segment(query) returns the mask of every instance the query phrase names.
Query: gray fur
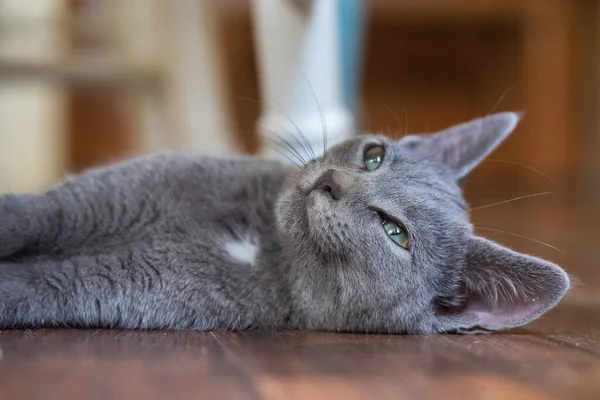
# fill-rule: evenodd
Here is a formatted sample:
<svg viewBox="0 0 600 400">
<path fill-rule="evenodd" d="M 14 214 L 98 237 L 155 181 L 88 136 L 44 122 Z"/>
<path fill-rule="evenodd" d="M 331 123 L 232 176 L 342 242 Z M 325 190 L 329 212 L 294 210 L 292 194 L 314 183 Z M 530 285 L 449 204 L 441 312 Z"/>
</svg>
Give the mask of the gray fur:
<svg viewBox="0 0 600 400">
<path fill-rule="evenodd" d="M 300 329 L 395 333 L 462 332 L 503 329 L 526 324 L 556 305 L 569 288 L 569 279 L 561 268 L 543 260 L 517 253 L 474 235 L 460 185 L 469 172 L 514 129 L 519 115 L 503 112 L 432 135 L 412 135 L 396 142 L 381 136 L 365 135 L 337 145 L 299 169 L 252 157 L 217 158 L 186 153 L 157 154 L 76 175 L 41 195 L 7 195 L 0 198 L 0 328 L 56 326 L 215 330 L 270 329 Z M 411 242 L 406 251 L 385 235 L 378 212 L 392 216 L 406 226 Z M 248 264 L 227 254 L 223 243 L 249 237 L 258 248 L 255 258 Z M 372 143 L 384 144 L 387 152 L 380 168 L 367 172 L 361 165 L 365 148 Z"/>
</svg>

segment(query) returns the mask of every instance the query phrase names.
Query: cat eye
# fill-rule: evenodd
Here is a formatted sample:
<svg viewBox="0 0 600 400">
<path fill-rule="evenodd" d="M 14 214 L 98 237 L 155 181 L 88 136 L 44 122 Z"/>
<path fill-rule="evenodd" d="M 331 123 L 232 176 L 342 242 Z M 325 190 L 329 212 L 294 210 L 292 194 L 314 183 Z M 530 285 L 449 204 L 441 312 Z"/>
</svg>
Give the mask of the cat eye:
<svg viewBox="0 0 600 400">
<path fill-rule="evenodd" d="M 385 154 L 385 149 L 380 146 L 372 146 L 365 152 L 364 157 L 364 165 L 367 171 L 374 171 L 380 166 L 383 161 Z"/>
<path fill-rule="evenodd" d="M 382 225 L 386 233 L 393 241 L 404 249 L 408 249 L 409 243 L 409 239 L 408 234 L 404 227 L 397 223 L 392 221 L 387 220 L 383 220 Z"/>
</svg>

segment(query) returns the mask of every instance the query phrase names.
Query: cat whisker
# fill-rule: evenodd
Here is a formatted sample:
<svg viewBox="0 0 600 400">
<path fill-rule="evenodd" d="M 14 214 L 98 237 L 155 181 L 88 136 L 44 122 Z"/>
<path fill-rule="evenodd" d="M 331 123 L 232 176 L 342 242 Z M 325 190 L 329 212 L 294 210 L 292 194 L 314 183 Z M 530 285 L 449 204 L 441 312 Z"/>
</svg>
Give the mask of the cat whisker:
<svg viewBox="0 0 600 400">
<path fill-rule="evenodd" d="M 520 166 L 528 169 L 544 177 L 550 181 L 554 183 L 557 183 L 554 179 L 540 171 L 528 165 L 508 160 L 500 159 L 490 159 L 483 161 L 486 162 L 501 162 Z"/>
<path fill-rule="evenodd" d="M 306 165 L 306 161 L 298 150 L 282 136 L 275 132 L 271 130 L 266 130 L 281 141 L 277 141 L 274 137 L 264 136 L 264 139 L 271 142 L 271 144 L 275 144 L 279 147 L 276 150 L 273 146 L 268 143 L 267 144 L 271 150 L 272 149 L 283 155 L 278 149 L 282 149 L 286 151 L 293 156 L 302 164 L 300 165 Z M 239 131 L 244 134 L 254 134 L 246 130 Z M 300 166 L 286 155 L 285 157 L 296 165 Z"/>
<path fill-rule="evenodd" d="M 284 157 L 297 167 L 300 168 L 302 166 L 295 161 L 287 154 L 275 147 L 271 146 L 268 146 L 272 148 L 271 149 L 279 154 Z"/>
<path fill-rule="evenodd" d="M 488 116 L 492 114 L 494 112 L 505 97 L 512 89 L 516 88 L 516 85 L 512 85 L 507 89 L 505 91 L 494 105 L 490 111 L 487 115 Z"/>
<path fill-rule="evenodd" d="M 405 105 L 403 105 L 404 112 L 405 116 L 405 123 L 403 137 L 407 135 L 408 133 L 408 116 L 407 109 Z"/>
<path fill-rule="evenodd" d="M 316 158 L 313 150 L 309 142 L 298 126 L 280 104 L 273 99 L 270 104 L 274 105 L 294 127 L 304 142 L 303 144 L 298 137 L 290 132 L 286 130 L 296 141 L 300 146 L 300 147 L 307 158 Z M 242 100 L 249 101 L 259 104 L 263 103 L 256 99 L 244 96 L 234 96 L 237 98 Z"/>
<path fill-rule="evenodd" d="M 396 121 L 398 125 L 398 133 L 394 135 L 395 140 L 396 139 L 399 139 L 399 136 L 403 134 L 403 129 L 398 113 L 390 107 L 386 105 L 381 105 L 382 108 L 385 108 L 392 112 L 394 114 Z"/>
<path fill-rule="evenodd" d="M 516 201 L 544 195 L 552 194 L 553 192 L 549 191 L 547 192 L 535 193 L 533 194 L 522 196 L 517 197 L 482 206 L 471 208 L 471 211 L 473 211 L 491 207 Z"/>
<path fill-rule="evenodd" d="M 310 158 L 316 158 L 314 151 L 308 140 L 297 124 L 293 120 L 280 104 L 273 100 L 273 104 L 279 109 L 284 116 L 294 127 L 297 132 L 300 136 L 305 145 L 304 149 L 305 148 L 308 154 L 306 155 Z"/>
<path fill-rule="evenodd" d="M 277 133 L 270 130 L 269 132 L 274 135 L 288 147 L 286 148 L 290 150 L 303 165 L 306 165 L 308 161 L 307 161 L 295 147 L 281 135 L 277 134 Z"/>
<path fill-rule="evenodd" d="M 312 86 L 307 78 L 303 72 L 302 74 L 304 79 L 310 91 L 318 109 L 321 121 L 322 128 L 323 142 L 323 153 L 325 153 L 327 149 L 327 140 L 328 138 L 327 127 L 321 107 L 315 92 Z"/>
<path fill-rule="evenodd" d="M 293 120 L 286 112 L 280 104 L 272 100 L 272 104 L 276 106 L 288 121 L 293 125 L 300 136 L 300 138 L 296 135 L 291 132 L 287 129 L 283 128 L 298 144 L 302 150 L 304 160 L 304 156 L 309 159 L 314 157 L 311 156 L 312 150 L 306 138 L 301 131 L 297 125 Z M 305 160 L 302 164 L 306 164 Z M 299 140 L 302 139 L 303 141 Z"/>
<path fill-rule="evenodd" d="M 550 248 L 563 254 L 567 254 L 566 252 L 548 243 L 529 237 L 515 233 L 497 229 L 492 228 L 488 228 L 477 226 L 475 226 L 475 228 L 481 230 L 494 232 L 506 234 L 525 239 L 545 246 Z"/>
<path fill-rule="evenodd" d="M 267 138 L 265 139 L 269 142 L 265 144 L 271 149 L 282 155 L 295 165 L 299 167 L 302 165 L 299 162 L 298 157 L 294 155 L 295 154 L 288 152 L 290 151 L 278 142 L 271 138 Z M 290 158 L 294 156 L 294 159 Z"/>
</svg>

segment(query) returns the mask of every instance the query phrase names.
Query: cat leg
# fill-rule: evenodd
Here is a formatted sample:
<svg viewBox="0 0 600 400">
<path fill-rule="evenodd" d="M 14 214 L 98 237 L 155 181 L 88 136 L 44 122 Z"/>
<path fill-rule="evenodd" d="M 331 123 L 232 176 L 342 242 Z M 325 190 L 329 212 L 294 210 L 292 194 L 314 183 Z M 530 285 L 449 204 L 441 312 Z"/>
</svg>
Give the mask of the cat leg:
<svg viewBox="0 0 600 400">
<path fill-rule="evenodd" d="M 17 262 L 0 262 L 0 329 L 14 328 L 59 327 L 117 328 L 134 329 L 192 329 L 199 330 L 244 328 L 244 320 L 248 318 L 235 304 L 222 296 L 219 285 L 208 277 L 194 274 L 194 270 L 176 266 L 166 258 L 152 260 L 147 256 L 133 253 L 122 257 L 112 255 L 82 256 L 63 261 Z"/>
<path fill-rule="evenodd" d="M 0 197 L 0 261 L 22 253 L 38 253 L 51 254 L 60 253 L 65 249 L 76 249 L 86 244 L 103 239 L 121 240 L 132 233 L 140 232 L 157 222 L 160 214 L 157 204 L 160 191 L 156 185 L 141 176 L 128 177 L 117 170 L 106 170 L 76 177 L 43 194 L 37 195 L 6 195 Z"/>
</svg>

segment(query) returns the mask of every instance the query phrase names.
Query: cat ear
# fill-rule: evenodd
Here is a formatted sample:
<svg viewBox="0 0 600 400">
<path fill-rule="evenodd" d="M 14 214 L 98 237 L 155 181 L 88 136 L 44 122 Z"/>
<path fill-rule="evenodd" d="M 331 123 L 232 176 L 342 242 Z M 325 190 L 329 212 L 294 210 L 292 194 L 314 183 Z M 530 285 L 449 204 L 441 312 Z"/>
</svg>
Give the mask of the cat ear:
<svg viewBox="0 0 600 400">
<path fill-rule="evenodd" d="M 504 112 L 473 120 L 433 134 L 409 135 L 402 139 L 400 143 L 412 151 L 416 151 L 433 162 L 437 162 L 449 166 L 454 172 L 459 182 L 463 179 L 497 147 L 514 130 L 522 116 L 520 113 Z"/>
<path fill-rule="evenodd" d="M 535 319 L 555 306 L 570 288 L 570 280 L 567 274 L 559 267 L 551 263 L 535 257 L 518 253 L 480 237 L 472 237 L 468 246 L 467 264 L 462 277 L 460 291 L 453 296 L 438 301 L 437 315 L 444 330 L 467 333 L 472 330 L 482 328 L 488 331 L 506 329 L 523 325 Z"/>
</svg>

